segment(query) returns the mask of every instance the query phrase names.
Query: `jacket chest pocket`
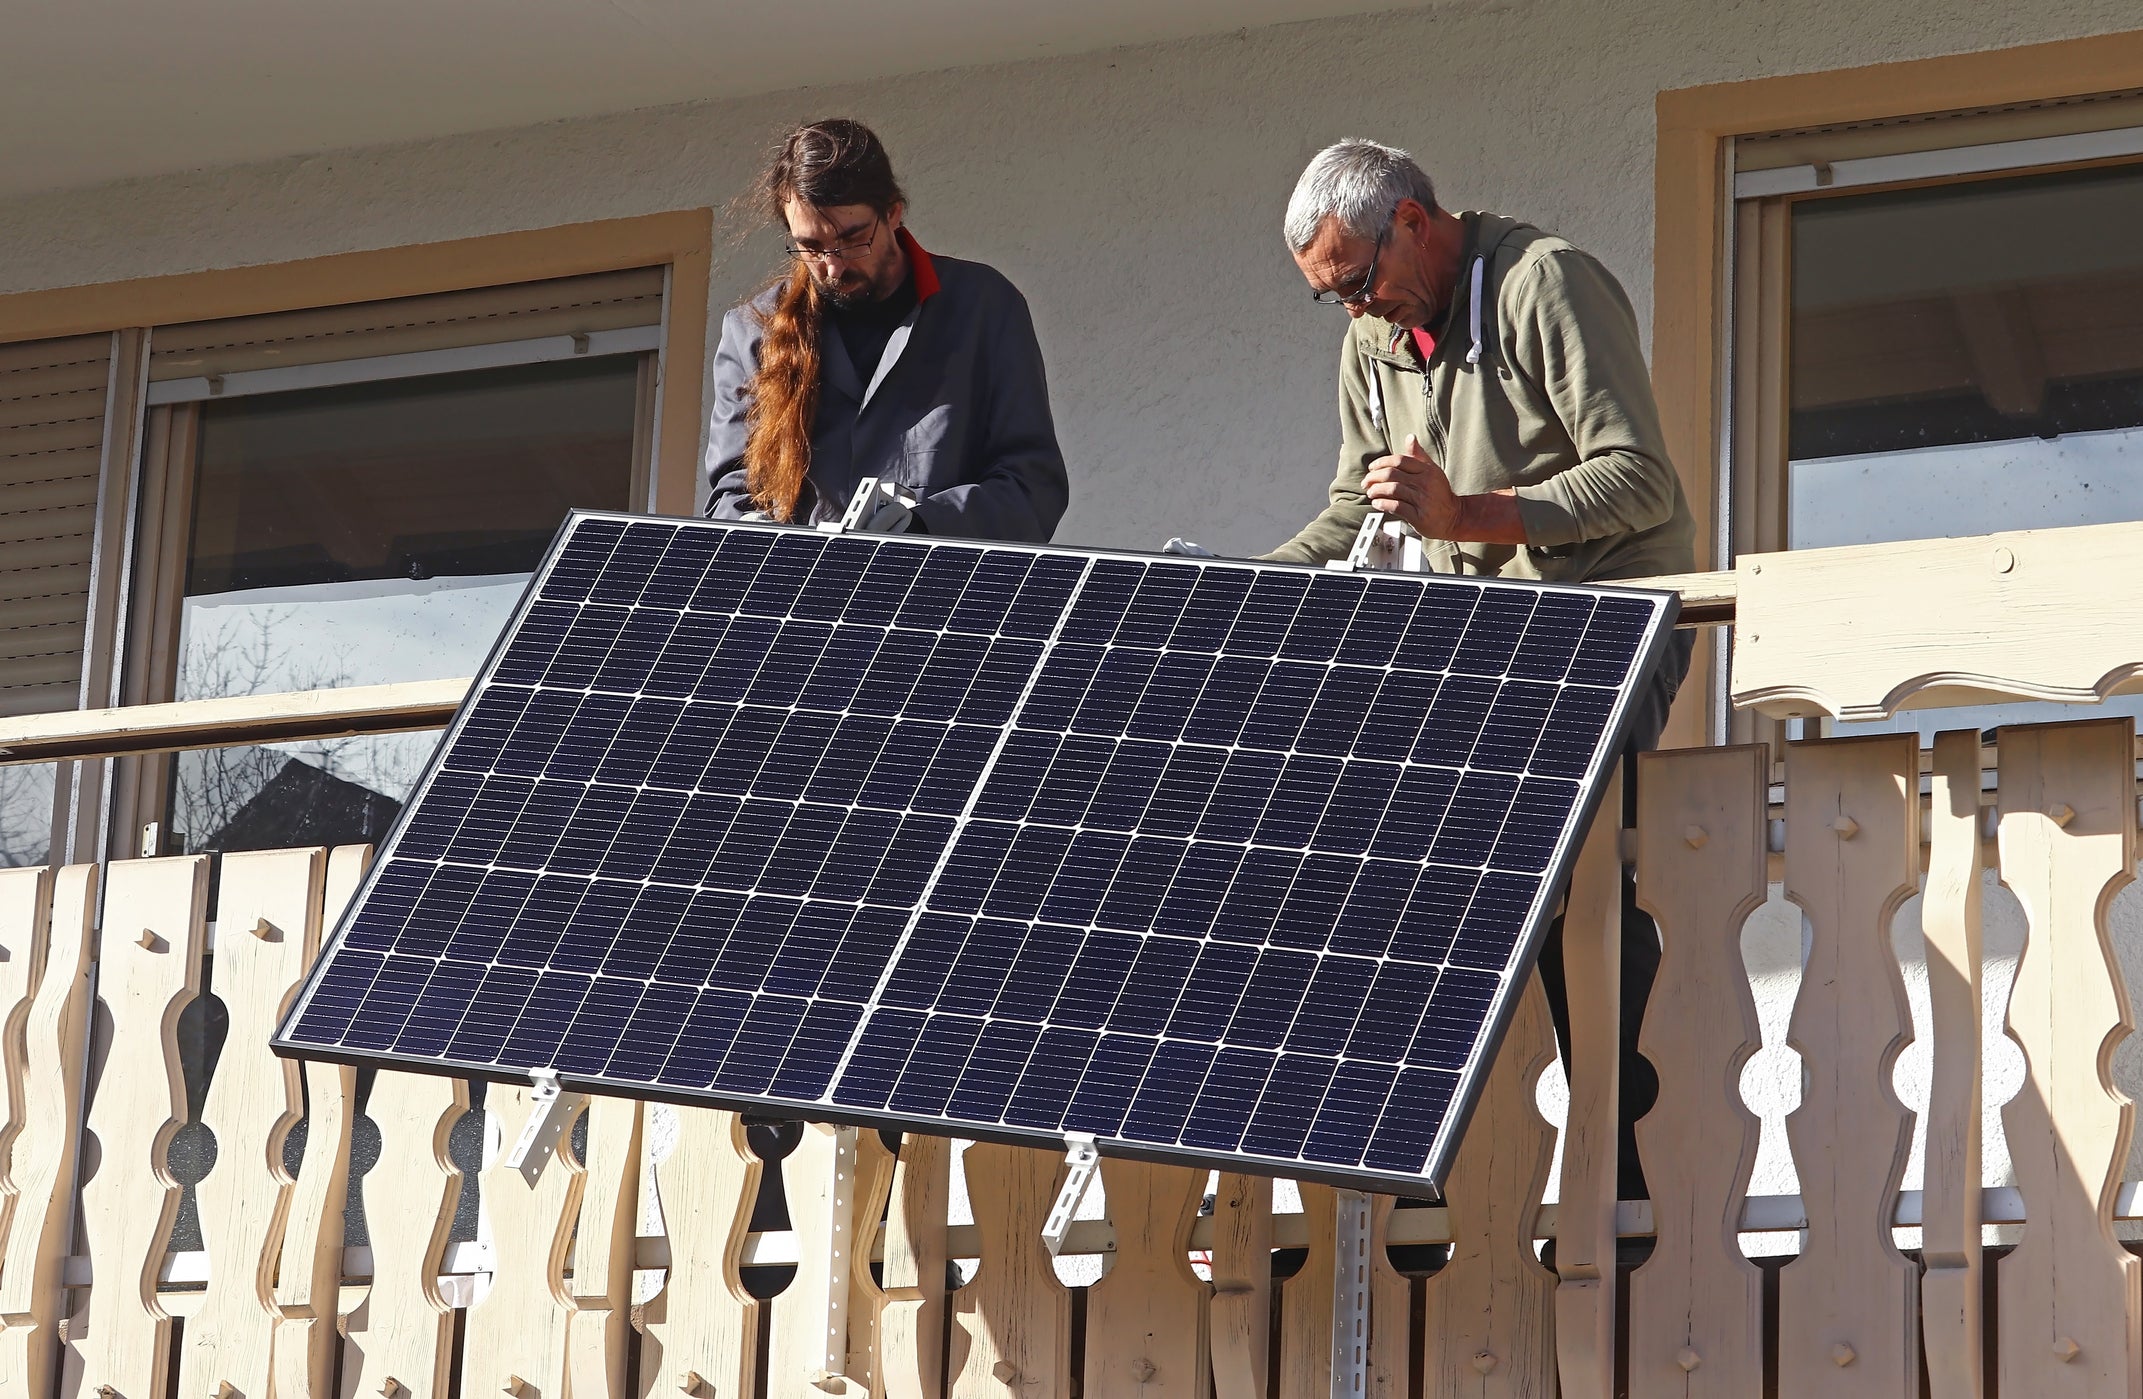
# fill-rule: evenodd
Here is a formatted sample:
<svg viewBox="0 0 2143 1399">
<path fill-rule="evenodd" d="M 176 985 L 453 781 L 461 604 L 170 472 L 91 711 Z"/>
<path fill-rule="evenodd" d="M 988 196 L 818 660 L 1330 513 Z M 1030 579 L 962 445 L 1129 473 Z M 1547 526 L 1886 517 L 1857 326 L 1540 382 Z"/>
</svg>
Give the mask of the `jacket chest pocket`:
<svg viewBox="0 0 2143 1399">
<path fill-rule="evenodd" d="M 943 489 L 957 482 L 935 479 L 959 460 L 960 424 L 956 421 L 952 404 L 941 404 L 930 409 L 902 433 L 899 451 L 898 474 L 903 483 L 920 488 Z"/>
</svg>

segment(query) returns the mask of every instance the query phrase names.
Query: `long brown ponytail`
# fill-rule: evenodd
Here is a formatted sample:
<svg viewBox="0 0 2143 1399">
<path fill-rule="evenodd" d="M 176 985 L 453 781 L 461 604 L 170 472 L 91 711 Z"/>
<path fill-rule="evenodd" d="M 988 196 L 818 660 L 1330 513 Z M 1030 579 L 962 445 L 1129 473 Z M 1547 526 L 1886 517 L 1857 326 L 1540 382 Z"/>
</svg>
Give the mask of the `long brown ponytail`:
<svg viewBox="0 0 2143 1399">
<path fill-rule="evenodd" d="M 748 488 L 755 505 L 778 522 L 793 519 L 811 462 L 811 437 L 819 401 L 822 297 L 806 265 L 797 261 L 776 284 L 780 289 L 771 310 L 759 314 L 763 331 L 758 366 L 751 386 L 744 457 Z M 793 129 L 782 140 L 755 193 L 768 221 L 782 227 L 786 205 L 793 199 L 820 209 L 862 204 L 883 215 L 905 200 L 881 141 L 865 125 L 848 119 L 828 119 Z"/>
</svg>

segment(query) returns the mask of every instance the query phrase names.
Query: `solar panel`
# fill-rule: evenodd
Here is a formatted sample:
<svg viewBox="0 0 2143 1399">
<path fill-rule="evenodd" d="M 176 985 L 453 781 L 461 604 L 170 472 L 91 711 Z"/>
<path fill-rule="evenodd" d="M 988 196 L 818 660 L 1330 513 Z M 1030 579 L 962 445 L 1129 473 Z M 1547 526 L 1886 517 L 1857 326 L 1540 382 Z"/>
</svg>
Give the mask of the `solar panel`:
<svg viewBox="0 0 2143 1399">
<path fill-rule="evenodd" d="M 278 1033 L 277 1049 L 304 1056 L 511 1079 L 549 1068 L 567 1087 L 1028 1143 L 1093 1132 L 1106 1150 L 1416 1193 L 1440 1180 L 1627 722 L 1628 695 L 1656 663 L 1676 606 L 1672 595 L 579 513 L 568 521 Z"/>
</svg>

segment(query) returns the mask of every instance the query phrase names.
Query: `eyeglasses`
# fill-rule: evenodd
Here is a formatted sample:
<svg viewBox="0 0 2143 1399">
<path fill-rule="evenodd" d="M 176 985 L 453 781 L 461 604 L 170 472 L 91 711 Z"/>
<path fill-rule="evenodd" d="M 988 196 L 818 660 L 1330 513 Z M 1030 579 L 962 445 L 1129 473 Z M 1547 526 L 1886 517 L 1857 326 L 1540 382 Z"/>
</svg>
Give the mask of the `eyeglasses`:
<svg viewBox="0 0 2143 1399">
<path fill-rule="evenodd" d="M 875 242 L 876 232 L 883 227 L 883 215 L 873 221 L 870 237 L 861 242 L 826 248 L 809 248 L 793 244 L 784 244 L 784 250 L 788 256 L 797 261 L 852 261 L 870 252 Z"/>
<path fill-rule="evenodd" d="M 1322 305 L 1361 306 L 1371 299 L 1376 278 L 1377 265 L 1398 211 L 1396 206 L 1377 239 L 1367 271 L 1354 291 L 1347 293 L 1331 290 L 1312 291 L 1312 300 Z"/>
</svg>

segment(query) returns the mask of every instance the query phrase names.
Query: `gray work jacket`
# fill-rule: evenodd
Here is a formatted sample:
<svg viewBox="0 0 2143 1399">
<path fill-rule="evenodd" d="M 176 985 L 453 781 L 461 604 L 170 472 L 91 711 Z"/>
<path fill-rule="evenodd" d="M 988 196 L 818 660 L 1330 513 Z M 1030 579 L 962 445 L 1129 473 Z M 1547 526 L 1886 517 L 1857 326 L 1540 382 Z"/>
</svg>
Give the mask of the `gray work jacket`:
<svg viewBox="0 0 2143 1399">
<path fill-rule="evenodd" d="M 820 393 L 805 491 L 797 506 L 797 524 L 839 519 L 858 482 L 867 477 L 891 478 L 918 501 L 913 515 L 930 533 L 1047 543 L 1068 504 L 1068 477 L 1053 425 L 1041 355 L 1025 299 L 1004 276 L 986 265 L 925 253 L 902 228 L 918 296 L 917 306 L 890 339 L 871 383 L 861 383 L 830 319 L 822 328 Z M 712 491 L 707 513 L 713 519 L 734 519 L 753 509 L 743 462 L 750 388 L 763 340 L 760 316 L 771 309 L 779 288 L 773 288 L 725 315 L 713 373 L 713 399 L 706 468 Z"/>
</svg>

